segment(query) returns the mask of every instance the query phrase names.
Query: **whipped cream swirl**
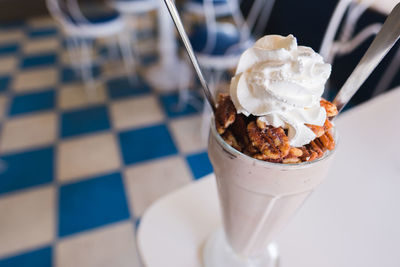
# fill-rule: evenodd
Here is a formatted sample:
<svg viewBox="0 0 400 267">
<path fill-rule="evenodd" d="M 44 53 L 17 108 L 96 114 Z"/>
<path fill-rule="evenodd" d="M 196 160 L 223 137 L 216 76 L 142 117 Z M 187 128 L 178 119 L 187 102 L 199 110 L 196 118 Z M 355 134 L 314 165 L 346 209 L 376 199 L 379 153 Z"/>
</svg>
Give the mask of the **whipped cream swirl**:
<svg viewBox="0 0 400 267">
<path fill-rule="evenodd" d="M 326 119 L 326 110 L 319 105 L 326 81 L 330 77 L 331 68 L 330 64 L 324 63 L 323 58 L 309 47 L 298 46 L 296 38 L 291 34 L 286 37 L 278 35 L 267 35 L 257 41 L 254 46 L 248 49 L 241 55 L 235 75 L 231 80 L 230 95 L 238 113 L 257 116 L 259 120 L 275 127 L 282 127 L 288 130 L 288 136 L 291 146 L 298 147 L 310 143 L 317 136 L 305 124 L 322 126 Z"/>
</svg>

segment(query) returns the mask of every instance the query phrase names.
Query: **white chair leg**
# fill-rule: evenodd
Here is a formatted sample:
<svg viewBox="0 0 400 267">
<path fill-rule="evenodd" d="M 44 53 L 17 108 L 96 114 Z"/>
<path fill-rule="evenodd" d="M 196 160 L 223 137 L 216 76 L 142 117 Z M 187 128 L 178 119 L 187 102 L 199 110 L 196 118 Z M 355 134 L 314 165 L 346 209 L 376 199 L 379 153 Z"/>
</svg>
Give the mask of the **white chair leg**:
<svg viewBox="0 0 400 267">
<path fill-rule="evenodd" d="M 136 50 L 135 49 L 135 43 L 136 45 L 138 40 L 137 35 L 137 21 L 135 16 L 130 16 L 129 21 L 130 29 L 134 29 L 133 30 L 129 30 L 130 44 L 130 45 L 134 47 L 132 48 L 131 49 L 133 56 L 133 60 L 136 62 L 140 62 L 140 60 L 139 55 L 138 55 Z"/>
<path fill-rule="evenodd" d="M 119 56 L 118 49 L 118 45 L 117 41 L 113 38 L 109 38 L 107 42 L 108 52 L 109 50 L 109 55 L 108 55 L 110 60 L 116 60 Z"/>
<path fill-rule="evenodd" d="M 67 37 L 66 41 L 67 49 L 70 60 L 70 64 L 75 73 L 75 74 L 79 75 L 80 73 L 79 59 L 80 53 L 80 48 L 78 40 L 74 37 Z"/>
<path fill-rule="evenodd" d="M 327 29 L 323 38 L 319 53 L 320 53 L 325 60 L 328 56 L 332 46 L 334 39 L 336 33 L 340 23 L 347 9 L 351 2 L 351 0 L 340 0 L 337 5 L 333 14 L 331 18 Z"/>
<path fill-rule="evenodd" d="M 131 38 L 126 32 L 122 32 L 122 33 L 118 35 L 118 41 L 123 57 L 124 64 L 125 68 L 128 78 L 131 83 L 135 83 L 137 80 L 137 76 L 135 70 L 135 64 L 134 59 L 131 42 Z"/>
<path fill-rule="evenodd" d="M 94 100 L 97 96 L 96 92 L 96 88 L 95 81 L 93 75 L 92 68 L 93 64 L 91 56 L 92 42 L 93 41 L 85 40 L 81 40 L 80 44 L 81 54 L 81 65 L 80 63 L 82 78 L 85 84 L 85 87 L 87 95 L 89 100 Z"/>
<path fill-rule="evenodd" d="M 189 87 L 190 87 L 191 82 L 193 79 L 193 73 L 190 68 L 189 70 L 184 64 L 181 64 L 177 70 L 178 72 L 182 74 L 178 82 L 178 102 L 176 106 L 176 111 L 182 111 L 188 104 L 192 105 L 195 109 L 199 110 L 203 109 L 202 108 L 201 100 L 200 102 L 196 97 L 191 94 L 195 92 L 191 92 Z"/>
</svg>

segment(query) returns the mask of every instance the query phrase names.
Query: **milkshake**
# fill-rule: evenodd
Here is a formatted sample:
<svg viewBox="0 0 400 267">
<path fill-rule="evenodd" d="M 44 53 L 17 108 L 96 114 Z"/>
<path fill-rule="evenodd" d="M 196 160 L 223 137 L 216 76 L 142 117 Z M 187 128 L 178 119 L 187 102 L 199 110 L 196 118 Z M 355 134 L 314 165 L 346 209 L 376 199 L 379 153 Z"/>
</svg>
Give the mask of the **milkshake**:
<svg viewBox="0 0 400 267">
<path fill-rule="evenodd" d="M 224 235 L 217 238 L 212 236 L 205 247 L 204 258 L 206 266 L 267 266 L 271 263 L 267 251 L 268 246 L 313 190 L 321 183 L 329 168 L 335 148 L 335 133 L 330 119 L 337 114 L 337 109 L 333 104 L 321 98 L 325 83 L 330 74 L 331 68 L 329 64 L 324 63 L 322 57 L 309 48 L 297 45 L 297 40 L 291 35 L 287 36 L 271 35 L 259 39 L 253 47 L 245 51 L 239 61 L 236 74 L 232 79 L 229 95 L 220 95 L 214 121 L 211 124 L 208 152 L 216 176 L 220 202 L 222 209 Z M 227 247 L 221 249 L 226 240 Z"/>
</svg>

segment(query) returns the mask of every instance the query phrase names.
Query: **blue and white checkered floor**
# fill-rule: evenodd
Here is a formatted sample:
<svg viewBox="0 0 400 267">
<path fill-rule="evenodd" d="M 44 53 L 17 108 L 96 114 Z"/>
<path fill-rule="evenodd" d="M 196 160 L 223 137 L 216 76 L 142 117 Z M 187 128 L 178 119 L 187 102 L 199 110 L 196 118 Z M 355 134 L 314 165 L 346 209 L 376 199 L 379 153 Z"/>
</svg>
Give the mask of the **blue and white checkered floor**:
<svg viewBox="0 0 400 267">
<path fill-rule="evenodd" d="M 114 67 L 103 64 L 94 66 L 98 84 L 98 95 L 94 102 L 87 102 L 83 84 L 70 68 L 61 33 L 50 18 L 40 18 L 11 25 L 0 25 L 0 158 L 3 164 L 0 174 L 0 267 L 11 266 L 56 266 L 60 267 L 121 266 L 137 266 L 138 259 L 135 250 L 135 227 L 137 220 L 155 199 L 212 171 L 206 152 L 206 145 L 199 132 L 201 117 L 199 112 L 189 106 L 181 112 L 175 112 L 177 94 L 159 94 L 141 78 L 134 86 L 130 84 L 126 76 L 111 73 Z M 140 73 L 144 73 L 147 68 L 141 67 Z"/>
</svg>

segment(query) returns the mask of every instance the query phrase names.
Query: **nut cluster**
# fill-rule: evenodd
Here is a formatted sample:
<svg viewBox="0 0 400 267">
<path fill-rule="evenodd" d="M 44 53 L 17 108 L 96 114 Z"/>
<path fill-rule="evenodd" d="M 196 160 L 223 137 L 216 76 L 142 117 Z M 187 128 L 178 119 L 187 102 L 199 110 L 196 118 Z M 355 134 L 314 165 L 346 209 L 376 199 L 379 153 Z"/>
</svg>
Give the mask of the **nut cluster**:
<svg viewBox="0 0 400 267">
<path fill-rule="evenodd" d="M 326 109 L 327 118 L 323 126 L 311 125 L 306 125 L 315 133 L 316 138 L 308 144 L 301 147 L 290 147 L 289 140 L 286 131 L 280 127 L 276 128 L 266 124 L 259 120 L 254 116 L 247 117 L 242 114 L 237 114 L 236 110 L 229 96 L 221 93 L 218 97 L 218 103 L 215 115 L 216 130 L 228 144 L 237 150 L 250 156 L 257 159 L 271 162 L 280 163 L 291 164 L 314 160 L 323 156 L 327 150 L 333 150 L 335 146 L 335 141 L 332 135 L 331 130 L 333 126 L 330 121 L 338 112 L 336 106 L 327 100 L 322 99 L 319 104 Z"/>
</svg>

